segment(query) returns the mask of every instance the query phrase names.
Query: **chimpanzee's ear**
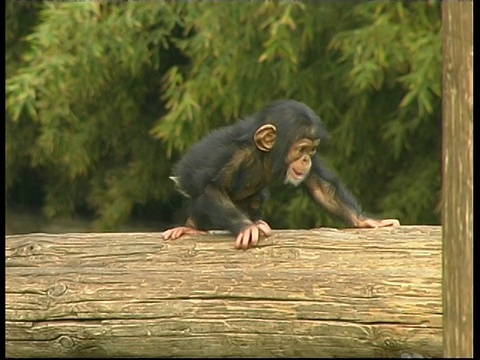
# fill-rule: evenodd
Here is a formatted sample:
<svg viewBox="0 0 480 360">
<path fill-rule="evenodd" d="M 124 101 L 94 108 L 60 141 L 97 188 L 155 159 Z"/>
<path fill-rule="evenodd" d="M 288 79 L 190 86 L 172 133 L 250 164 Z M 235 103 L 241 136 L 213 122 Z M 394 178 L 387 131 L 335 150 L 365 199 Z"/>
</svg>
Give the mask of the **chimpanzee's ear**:
<svg viewBox="0 0 480 360">
<path fill-rule="evenodd" d="M 265 124 L 258 128 L 254 135 L 254 141 L 258 149 L 265 152 L 269 152 L 273 147 L 275 143 L 276 137 L 276 133 L 277 131 L 275 126 L 271 124 Z"/>
</svg>

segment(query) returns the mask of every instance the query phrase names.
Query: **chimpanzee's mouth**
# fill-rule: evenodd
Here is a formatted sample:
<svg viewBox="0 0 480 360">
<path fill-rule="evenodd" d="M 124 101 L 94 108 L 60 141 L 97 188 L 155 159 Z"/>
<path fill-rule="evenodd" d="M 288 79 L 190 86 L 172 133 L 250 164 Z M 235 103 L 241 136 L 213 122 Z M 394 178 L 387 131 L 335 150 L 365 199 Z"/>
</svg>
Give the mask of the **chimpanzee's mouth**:
<svg viewBox="0 0 480 360">
<path fill-rule="evenodd" d="M 295 178 L 300 178 L 304 177 L 305 173 L 303 172 L 302 172 L 295 170 L 292 166 L 291 170 L 292 174 Z"/>
</svg>

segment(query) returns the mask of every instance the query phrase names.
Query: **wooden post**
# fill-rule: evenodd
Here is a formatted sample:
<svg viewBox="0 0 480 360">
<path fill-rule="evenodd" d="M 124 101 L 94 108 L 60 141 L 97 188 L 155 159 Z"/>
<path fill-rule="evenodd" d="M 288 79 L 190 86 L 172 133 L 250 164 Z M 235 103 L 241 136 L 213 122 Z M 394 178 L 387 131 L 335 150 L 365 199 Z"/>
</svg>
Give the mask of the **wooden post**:
<svg viewBox="0 0 480 360">
<path fill-rule="evenodd" d="M 443 267 L 444 347 L 444 357 L 473 357 L 473 1 L 444 1 L 442 5 L 444 38 L 443 95 Z"/>
<path fill-rule="evenodd" d="M 329 229 L 276 231 L 257 248 L 246 251 L 233 249 L 233 236 L 209 235 L 163 242 L 158 233 L 52 234 L 13 235 L 6 238 L 6 356 L 11 357 L 319 357 L 400 357 L 412 353 L 434 358 L 442 356 L 441 253 L 441 226 L 403 226 L 398 228 L 337 230 Z"/>
</svg>

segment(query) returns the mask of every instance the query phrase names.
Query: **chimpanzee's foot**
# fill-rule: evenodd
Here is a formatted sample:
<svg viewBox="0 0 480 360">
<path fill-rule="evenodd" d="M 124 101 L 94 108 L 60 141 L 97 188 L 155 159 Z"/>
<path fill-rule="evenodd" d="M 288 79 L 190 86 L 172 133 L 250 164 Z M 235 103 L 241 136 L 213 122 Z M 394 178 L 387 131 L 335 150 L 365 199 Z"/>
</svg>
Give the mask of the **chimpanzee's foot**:
<svg viewBox="0 0 480 360">
<path fill-rule="evenodd" d="M 203 235 L 208 233 L 205 231 L 198 230 L 194 228 L 184 226 L 182 227 L 177 227 L 170 229 L 167 230 L 162 233 L 164 240 L 168 240 L 170 239 L 172 240 L 177 239 L 184 235 L 198 235 L 202 234 Z"/>
</svg>

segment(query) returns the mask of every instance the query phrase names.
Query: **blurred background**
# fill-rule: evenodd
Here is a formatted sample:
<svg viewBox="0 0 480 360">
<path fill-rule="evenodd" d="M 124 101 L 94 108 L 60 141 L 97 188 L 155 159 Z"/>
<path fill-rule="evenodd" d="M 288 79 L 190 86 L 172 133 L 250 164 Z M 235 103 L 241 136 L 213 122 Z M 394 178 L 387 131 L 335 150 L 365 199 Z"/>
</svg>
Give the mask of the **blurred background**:
<svg viewBox="0 0 480 360">
<path fill-rule="evenodd" d="M 367 212 L 375 216 L 398 218 L 402 224 L 440 224 L 441 152 L 441 20 L 440 3 L 436 1 L 354 2 L 124 2 L 21 2 L 6 0 L 6 233 L 94 231 L 159 231 L 185 220 L 185 203 L 168 178 L 173 164 L 196 142 L 210 131 L 249 115 L 276 99 L 291 98 L 304 102 L 319 114 L 332 138 L 319 152 L 328 166 L 345 182 Z M 264 218 L 275 228 L 307 228 L 325 226 L 344 227 L 312 202 L 302 188 L 284 187 L 272 188 Z"/>
</svg>

